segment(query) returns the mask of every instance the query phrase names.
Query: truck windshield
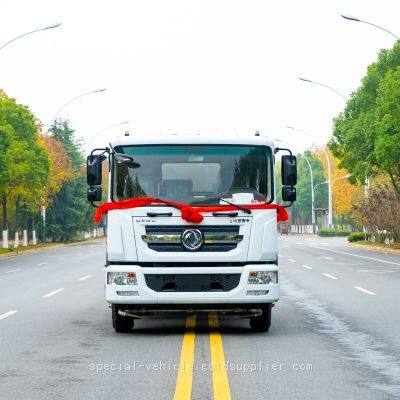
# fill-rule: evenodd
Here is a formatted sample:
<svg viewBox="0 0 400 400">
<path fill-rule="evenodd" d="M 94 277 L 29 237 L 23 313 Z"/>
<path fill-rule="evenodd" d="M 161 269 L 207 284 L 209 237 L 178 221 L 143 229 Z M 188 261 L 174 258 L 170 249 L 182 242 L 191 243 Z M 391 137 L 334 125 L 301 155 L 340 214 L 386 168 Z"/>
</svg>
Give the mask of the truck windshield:
<svg viewBox="0 0 400 400">
<path fill-rule="evenodd" d="M 138 197 L 152 197 L 181 202 L 193 205 L 226 205 L 220 198 L 231 200 L 238 204 L 245 204 L 261 202 L 271 202 L 273 198 L 273 188 L 272 159 L 271 148 L 264 146 L 223 145 L 139 145 L 135 146 L 115 146 L 115 152 L 132 156 L 133 162 L 124 162 L 115 158 L 112 183 L 114 201 Z"/>
</svg>

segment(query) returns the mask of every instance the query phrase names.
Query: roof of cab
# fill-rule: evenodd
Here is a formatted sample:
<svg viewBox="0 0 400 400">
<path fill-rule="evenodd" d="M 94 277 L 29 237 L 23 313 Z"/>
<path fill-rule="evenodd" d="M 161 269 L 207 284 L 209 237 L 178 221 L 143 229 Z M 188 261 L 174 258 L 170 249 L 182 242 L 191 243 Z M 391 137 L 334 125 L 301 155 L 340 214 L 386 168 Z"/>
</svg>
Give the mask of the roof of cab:
<svg viewBox="0 0 400 400">
<path fill-rule="evenodd" d="M 121 136 L 113 138 L 111 141 L 112 146 L 129 145 L 146 145 L 171 144 L 171 145 L 178 144 L 220 144 L 243 145 L 264 145 L 274 147 L 274 141 L 265 136 L 225 134 L 208 135 L 198 134 L 156 134 L 140 135 L 133 133 L 128 136 Z"/>
</svg>

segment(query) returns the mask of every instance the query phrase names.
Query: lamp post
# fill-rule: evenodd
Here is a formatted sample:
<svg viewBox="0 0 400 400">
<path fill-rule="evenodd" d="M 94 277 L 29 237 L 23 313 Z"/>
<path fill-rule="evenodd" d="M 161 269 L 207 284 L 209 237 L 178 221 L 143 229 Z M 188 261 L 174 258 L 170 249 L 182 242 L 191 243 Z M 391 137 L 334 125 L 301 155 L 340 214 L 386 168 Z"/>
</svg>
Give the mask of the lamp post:
<svg viewBox="0 0 400 400">
<path fill-rule="evenodd" d="M 390 31 L 385 28 L 375 24 L 361 19 L 353 16 L 341 14 L 341 17 L 347 20 L 357 22 L 363 23 L 369 25 L 370 25 L 384 31 L 394 37 L 398 40 L 400 39 L 400 37 L 396 35 Z"/>
<path fill-rule="evenodd" d="M 326 182 L 329 182 L 328 189 L 328 220 L 329 228 L 331 228 L 333 223 L 333 214 L 332 201 L 331 178 L 331 162 L 328 154 L 324 146 L 319 146 L 317 145 L 323 152 L 325 156 L 327 161 L 328 171 L 328 181 Z M 286 128 L 305 134 L 305 135 L 310 137 L 314 140 L 316 140 L 316 138 L 312 135 L 305 131 L 291 126 L 286 126 Z"/>
<path fill-rule="evenodd" d="M 314 184 L 313 173 L 311 165 L 306 155 L 304 153 L 300 155 L 303 157 L 304 157 L 309 168 L 310 174 L 311 194 L 311 210 L 313 233 L 315 233 L 315 227 L 316 221 L 315 216 L 314 201 L 315 197 L 314 192 Z"/>
<path fill-rule="evenodd" d="M 91 95 L 92 94 L 104 92 L 107 89 L 105 88 L 100 88 L 102 89 L 97 89 L 93 91 L 83 93 L 71 99 L 67 102 L 56 112 L 54 117 L 52 120 L 52 122 L 56 121 L 59 114 L 59 113 L 69 105 L 75 101 L 85 96 Z"/>
<path fill-rule="evenodd" d="M 97 89 L 93 91 L 87 92 L 79 95 L 73 98 L 64 104 L 56 113 L 53 119 L 52 118 L 52 123 L 56 121 L 59 113 L 69 105 L 73 102 L 85 96 L 92 94 L 104 92 L 107 88 L 100 88 L 102 89 Z M 46 240 L 46 230 L 45 226 L 46 222 L 46 216 L 45 218 L 46 212 L 46 208 L 44 205 L 42 211 L 43 227 L 44 225 L 43 241 L 45 244 Z"/>
<path fill-rule="evenodd" d="M 334 88 L 326 84 L 315 81 L 312 80 L 304 77 L 298 77 L 298 79 L 304 82 L 309 83 L 315 84 L 326 88 L 332 91 L 347 101 L 347 97 Z"/>
<path fill-rule="evenodd" d="M 90 140 L 88 144 L 88 146 L 99 136 L 107 130 L 115 127 L 118 126 L 122 125 L 127 124 L 130 122 L 128 121 L 124 121 L 122 122 L 116 123 L 108 126 L 97 132 Z"/>
<path fill-rule="evenodd" d="M 48 26 L 24 33 L 12 39 L 0 46 L 0 50 L 1 50 L 11 43 L 23 37 L 37 32 L 42 31 L 53 29 L 58 27 L 62 24 L 60 23 L 53 23 L 55 24 L 48 25 Z"/>
<path fill-rule="evenodd" d="M 350 176 L 348 173 L 347 175 L 334 179 L 331 184 L 333 185 L 334 183 L 343 179 L 345 179 L 349 177 Z"/>
<path fill-rule="evenodd" d="M 387 29 L 373 23 L 363 20 L 360 19 L 360 18 L 348 15 L 341 14 L 341 17 L 345 19 L 350 21 L 364 23 L 384 31 L 392 36 L 397 40 L 399 41 L 400 37 L 396 35 L 392 32 L 388 30 Z M 369 188 L 370 184 L 368 176 L 366 176 L 365 179 L 365 197 L 368 197 L 369 193 Z"/>
<path fill-rule="evenodd" d="M 24 33 L 8 41 L 1 45 L 0 46 L 0 51 L 4 49 L 7 46 L 17 40 L 26 36 L 36 33 L 36 32 L 48 30 L 57 28 L 57 27 L 61 26 L 61 23 L 53 23 L 53 24 L 27 32 Z M 3 242 L 2 247 L 4 248 L 8 248 L 8 229 L 7 224 L 3 223 L 2 242 Z"/>
</svg>

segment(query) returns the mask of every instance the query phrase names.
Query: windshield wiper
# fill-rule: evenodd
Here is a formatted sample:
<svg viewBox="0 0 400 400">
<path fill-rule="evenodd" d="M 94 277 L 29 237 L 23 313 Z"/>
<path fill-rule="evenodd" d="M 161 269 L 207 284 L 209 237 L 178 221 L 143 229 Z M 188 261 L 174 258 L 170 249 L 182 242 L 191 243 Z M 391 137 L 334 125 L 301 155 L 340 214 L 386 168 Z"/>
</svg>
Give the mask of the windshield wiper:
<svg viewBox="0 0 400 400">
<path fill-rule="evenodd" d="M 240 210 L 246 213 L 247 214 L 251 214 L 251 210 L 245 208 L 241 206 L 234 203 L 232 203 L 226 200 L 221 197 L 219 197 L 218 200 L 222 201 L 230 205 L 235 207 Z"/>
</svg>

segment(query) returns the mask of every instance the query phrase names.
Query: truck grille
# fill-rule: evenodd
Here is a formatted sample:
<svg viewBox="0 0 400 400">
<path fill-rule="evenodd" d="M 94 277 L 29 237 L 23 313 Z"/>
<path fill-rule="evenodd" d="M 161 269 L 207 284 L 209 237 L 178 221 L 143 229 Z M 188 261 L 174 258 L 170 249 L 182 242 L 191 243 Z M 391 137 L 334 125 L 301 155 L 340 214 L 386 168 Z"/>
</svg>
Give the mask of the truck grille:
<svg viewBox="0 0 400 400">
<path fill-rule="evenodd" d="M 228 274 L 156 274 L 145 274 L 146 283 L 149 288 L 157 292 L 211 292 L 215 291 L 220 292 L 227 292 L 232 290 L 238 286 L 241 274 L 239 273 L 232 273 Z"/>
<path fill-rule="evenodd" d="M 226 252 L 235 249 L 237 245 L 244 238 L 239 233 L 239 226 L 217 226 L 208 225 L 204 226 L 145 226 L 146 234 L 142 236 L 142 240 L 146 242 L 149 248 L 158 252 L 183 252 L 188 251 L 182 244 L 182 233 L 188 229 L 195 229 L 201 231 L 203 239 L 203 245 L 196 251 L 203 252 Z"/>
</svg>

